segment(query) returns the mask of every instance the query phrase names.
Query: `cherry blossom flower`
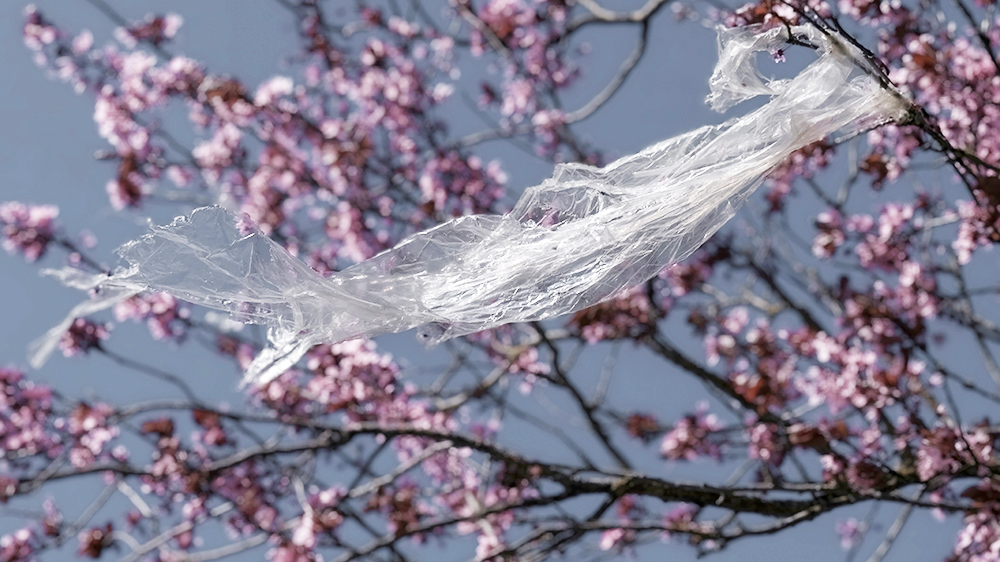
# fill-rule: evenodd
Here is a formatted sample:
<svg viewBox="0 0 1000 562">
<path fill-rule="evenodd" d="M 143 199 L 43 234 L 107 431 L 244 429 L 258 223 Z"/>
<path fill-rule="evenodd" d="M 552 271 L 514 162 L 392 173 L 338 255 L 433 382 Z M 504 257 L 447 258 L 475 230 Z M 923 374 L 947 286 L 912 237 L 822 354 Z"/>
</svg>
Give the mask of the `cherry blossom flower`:
<svg viewBox="0 0 1000 562">
<path fill-rule="evenodd" d="M 0 536 L 0 560 L 20 561 L 21 560 L 32 560 L 35 558 L 36 540 L 35 535 L 32 529 L 26 527 Z"/>
<path fill-rule="evenodd" d="M 41 205 L 31 206 L 16 202 L 0 203 L 0 233 L 2 237 L 1 245 L 10 253 L 21 253 L 29 263 L 35 261 L 44 255 L 49 245 L 54 239 L 56 227 L 55 219 L 59 212 L 57 207 L 48 205 Z"/>
<path fill-rule="evenodd" d="M 49 387 L 37 384 L 25 379 L 23 373 L 11 368 L 0 368 L 0 451 L 7 452 L 20 451 L 24 454 L 32 455 L 42 453 L 57 454 L 60 450 L 60 437 L 51 431 L 52 413 L 52 391 Z"/>
<path fill-rule="evenodd" d="M 581 336 L 590 343 L 596 343 L 603 340 L 640 337 L 654 329 L 657 313 L 652 307 L 645 288 L 638 286 L 613 299 L 575 313 L 570 322 L 571 326 L 580 331 Z"/>
<path fill-rule="evenodd" d="M 850 518 L 838 522 L 836 526 L 836 531 L 840 538 L 840 544 L 842 549 L 847 550 L 851 549 L 859 541 L 862 536 L 862 531 L 861 524 L 856 518 Z"/>
<path fill-rule="evenodd" d="M 722 425 L 717 416 L 713 414 L 708 414 L 708 404 L 703 402 L 698 405 L 695 413 L 687 416 L 678 421 L 674 427 L 664 435 L 660 449 L 661 455 L 670 460 L 693 460 L 704 455 L 718 460 L 721 455 L 721 448 L 715 433 L 722 429 Z"/>
<path fill-rule="evenodd" d="M 102 340 L 107 340 L 111 333 L 105 324 L 99 324 L 83 318 L 78 318 L 72 323 L 59 342 L 59 346 L 64 356 L 69 357 L 85 354 L 91 350 L 99 347 Z"/>
<path fill-rule="evenodd" d="M 157 340 L 168 339 L 178 340 L 184 337 L 186 330 L 185 322 L 189 315 L 188 309 L 182 306 L 180 302 L 170 294 L 164 293 L 153 293 L 133 296 L 116 304 L 114 308 L 114 317 L 120 322 L 128 320 L 139 321 L 145 321 L 152 337 Z"/>
<path fill-rule="evenodd" d="M 114 541 L 113 528 L 110 522 L 102 528 L 97 527 L 82 531 L 78 537 L 79 543 L 78 554 L 92 558 L 98 558 L 102 555 L 103 551 L 112 545 Z"/>
</svg>

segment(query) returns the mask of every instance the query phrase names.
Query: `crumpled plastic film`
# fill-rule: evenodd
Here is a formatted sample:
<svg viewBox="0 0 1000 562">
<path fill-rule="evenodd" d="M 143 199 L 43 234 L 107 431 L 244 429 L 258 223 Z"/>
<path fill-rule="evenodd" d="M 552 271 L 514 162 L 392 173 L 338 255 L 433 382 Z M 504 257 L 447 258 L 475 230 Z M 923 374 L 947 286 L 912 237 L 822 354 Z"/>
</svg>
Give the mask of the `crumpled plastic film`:
<svg viewBox="0 0 1000 562">
<path fill-rule="evenodd" d="M 201 208 L 119 249 L 131 266 L 108 276 L 68 279 L 78 286 L 98 286 L 113 298 L 145 290 L 166 291 L 194 303 L 229 311 L 238 320 L 267 325 L 272 346 L 259 355 L 246 373 L 246 381 L 265 382 L 292 366 L 312 345 L 421 327 L 419 334 L 428 344 L 508 323 L 546 319 L 594 305 L 656 275 L 664 267 L 688 257 L 730 218 L 771 171 L 793 152 L 835 133 L 853 134 L 906 116 L 910 104 L 898 93 L 882 86 L 858 48 L 816 27 L 746 28 L 719 31 L 720 59 L 712 77 L 709 103 L 720 111 L 757 94 L 773 96 L 767 104 L 745 116 L 669 139 L 600 168 L 577 164 L 559 165 L 550 179 L 526 191 L 509 214 L 464 216 L 415 235 L 377 256 L 324 279 L 260 232 L 242 232 L 230 212 L 214 207 Z M 792 32 L 798 41 L 817 46 L 818 58 L 793 79 L 767 82 L 754 64 L 757 53 L 777 50 Z M 51 331 L 32 354 L 31 363 L 37 365 L 53 347 Z"/>
</svg>

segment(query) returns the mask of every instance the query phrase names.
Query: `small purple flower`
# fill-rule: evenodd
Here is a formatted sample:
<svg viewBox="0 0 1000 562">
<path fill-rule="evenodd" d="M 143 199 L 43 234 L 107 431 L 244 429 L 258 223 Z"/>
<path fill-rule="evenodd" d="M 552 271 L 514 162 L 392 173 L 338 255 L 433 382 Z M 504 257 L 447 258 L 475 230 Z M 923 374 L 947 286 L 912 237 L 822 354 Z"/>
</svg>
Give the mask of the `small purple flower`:
<svg viewBox="0 0 1000 562">
<path fill-rule="evenodd" d="M 91 349 L 98 348 L 101 340 L 109 338 L 109 331 L 106 325 L 98 324 L 83 318 L 77 318 L 63 335 L 58 346 L 66 357 L 87 353 Z"/>
<path fill-rule="evenodd" d="M 134 296 L 116 304 L 114 308 L 114 314 L 117 321 L 133 320 L 140 321 L 145 320 L 153 338 L 157 340 L 170 339 L 176 341 L 182 340 L 186 333 L 186 326 L 185 322 L 189 315 L 188 309 L 182 306 L 172 295 L 162 292 Z"/>
<path fill-rule="evenodd" d="M 718 460 L 721 456 L 720 445 L 713 440 L 712 435 L 722 429 L 722 425 L 716 415 L 707 413 L 708 403 L 702 402 L 697 405 L 695 414 L 690 414 L 678 421 L 672 430 L 664 436 L 661 446 L 661 455 L 669 460 L 694 460 L 699 457 L 707 456 Z"/>
<path fill-rule="evenodd" d="M 245 236 L 259 232 L 260 230 L 258 226 L 252 218 L 246 213 L 241 213 L 237 219 L 236 226 L 241 235 Z"/>
<path fill-rule="evenodd" d="M 848 550 L 854 546 L 861 537 L 861 524 L 856 518 L 851 518 L 846 520 L 841 521 L 836 524 L 836 531 L 840 538 L 841 547 L 845 550 Z"/>
<path fill-rule="evenodd" d="M 55 225 L 55 218 L 59 212 L 57 207 L 49 205 L 40 205 L 32 206 L 17 202 L 0 203 L 0 232 L 2 236 L 0 243 L 9 253 L 22 253 L 28 262 L 33 262 L 42 256 L 54 237 Z"/>
<path fill-rule="evenodd" d="M 38 547 L 34 532 L 31 528 L 26 527 L 0 537 L 0 560 L 34 560 L 35 548 Z"/>
</svg>

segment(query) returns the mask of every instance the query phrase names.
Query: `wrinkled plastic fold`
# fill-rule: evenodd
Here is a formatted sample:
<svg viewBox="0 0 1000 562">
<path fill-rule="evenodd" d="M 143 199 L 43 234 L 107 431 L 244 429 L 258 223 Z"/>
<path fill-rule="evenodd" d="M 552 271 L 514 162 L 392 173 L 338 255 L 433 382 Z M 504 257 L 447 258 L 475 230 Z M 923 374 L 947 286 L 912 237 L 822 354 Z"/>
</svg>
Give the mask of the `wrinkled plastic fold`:
<svg viewBox="0 0 1000 562">
<path fill-rule="evenodd" d="M 594 305 L 656 275 L 664 267 L 686 258 L 732 217 L 766 176 L 793 152 L 832 134 L 853 134 L 904 117 L 910 104 L 894 90 L 884 87 L 857 48 L 812 26 L 770 29 L 745 28 L 720 31 L 720 60 L 711 79 L 710 104 L 720 111 L 757 94 L 773 97 L 766 105 L 744 116 L 672 138 L 600 168 L 577 164 L 559 165 L 550 179 L 526 191 L 509 214 L 464 216 L 407 238 L 393 248 L 325 279 L 260 232 L 242 232 L 230 212 L 215 207 L 201 208 L 124 246 L 119 253 L 131 265 L 110 276 L 65 280 L 100 288 L 113 298 L 146 290 L 167 291 L 187 301 L 230 312 L 238 320 L 268 325 L 272 347 L 259 355 L 246 374 L 247 381 L 264 382 L 289 369 L 312 345 L 421 327 L 419 335 L 429 343 L 509 323 L 547 319 Z M 799 41 L 816 46 L 819 58 L 790 80 L 765 81 L 755 65 L 756 53 L 777 50 L 792 32 Z M 54 346 L 43 338 L 31 360 L 37 365 Z M 106 300 L 84 308 L 109 305 Z"/>
</svg>

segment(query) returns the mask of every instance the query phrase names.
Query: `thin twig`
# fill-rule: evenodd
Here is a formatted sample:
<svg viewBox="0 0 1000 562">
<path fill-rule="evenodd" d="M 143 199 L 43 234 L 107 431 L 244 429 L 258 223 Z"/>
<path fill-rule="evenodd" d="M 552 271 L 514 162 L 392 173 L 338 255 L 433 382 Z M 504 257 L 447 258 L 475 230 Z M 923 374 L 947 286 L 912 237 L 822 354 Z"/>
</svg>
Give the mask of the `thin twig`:
<svg viewBox="0 0 1000 562">
<path fill-rule="evenodd" d="M 901 531 L 906 523 L 913 509 L 913 505 L 908 504 L 904 505 L 892 526 L 887 533 L 885 538 L 867 562 L 880 562 L 889 551 Z"/>
<path fill-rule="evenodd" d="M 626 60 L 621 65 L 616 74 L 606 86 L 593 98 L 582 107 L 565 115 L 566 123 L 574 123 L 584 120 L 599 109 L 618 91 L 643 57 L 647 46 L 650 23 L 646 20 L 641 23 L 640 35 L 636 44 Z"/>
</svg>

